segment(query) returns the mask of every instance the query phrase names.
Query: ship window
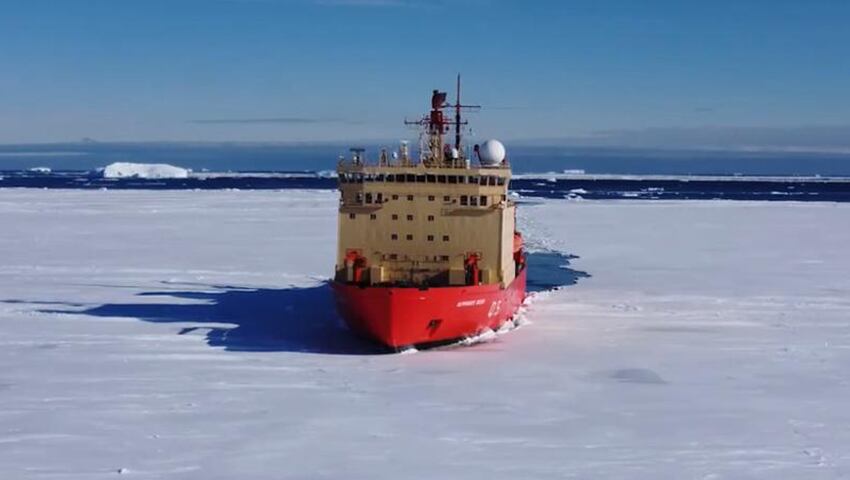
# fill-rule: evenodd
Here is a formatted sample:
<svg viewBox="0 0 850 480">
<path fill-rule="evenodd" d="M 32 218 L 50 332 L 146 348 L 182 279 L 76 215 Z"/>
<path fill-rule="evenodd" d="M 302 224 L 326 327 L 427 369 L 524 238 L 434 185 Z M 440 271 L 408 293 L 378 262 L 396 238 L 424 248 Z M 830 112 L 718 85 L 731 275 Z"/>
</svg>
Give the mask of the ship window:
<svg viewBox="0 0 850 480">
<path fill-rule="evenodd" d="M 419 183 L 425 183 L 426 181 L 426 176 L 424 175 L 418 175 L 416 178 L 416 182 Z"/>
<path fill-rule="evenodd" d="M 385 180 L 385 175 L 383 174 L 378 174 L 375 179 L 375 181 L 380 182 L 384 182 Z"/>
<path fill-rule="evenodd" d="M 447 203 L 452 201 L 450 196 L 444 196 L 443 199 L 443 201 Z"/>
<path fill-rule="evenodd" d="M 355 177 L 356 182 L 359 183 L 363 183 L 363 175 L 361 174 L 356 174 Z"/>
<path fill-rule="evenodd" d="M 434 235 L 428 235 L 427 238 L 428 241 L 434 241 Z"/>
<path fill-rule="evenodd" d="M 393 182 L 395 181 L 394 174 L 387 174 L 385 178 L 385 181 L 388 182 Z"/>
<path fill-rule="evenodd" d="M 376 214 L 370 214 L 370 219 L 372 220 L 376 220 L 377 216 Z"/>
<path fill-rule="evenodd" d="M 488 179 L 488 185 L 493 186 L 497 185 L 496 184 L 496 177 L 490 176 Z"/>
<path fill-rule="evenodd" d="M 450 184 L 454 184 L 458 183 L 458 177 L 453 175 L 449 176 L 448 177 L 448 183 Z"/>
<path fill-rule="evenodd" d="M 468 179 L 468 183 L 471 184 L 478 184 L 479 182 L 479 177 L 475 176 L 469 176 Z"/>
<path fill-rule="evenodd" d="M 427 219 L 429 220 L 427 221 L 434 221 L 435 219 L 434 215 L 428 215 Z"/>
<path fill-rule="evenodd" d="M 505 184 L 505 179 L 502 177 L 497 177 L 497 185 L 502 186 Z"/>
<path fill-rule="evenodd" d="M 349 219 L 356 219 L 356 214 L 352 213 L 349 214 Z"/>
<path fill-rule="evenodd" d="M 487 197 L 485 196 L 480 196 L 480 205 L 482 206 L 486 206 L 487 204 Z"/>
<path fill-rule="evenodd" d="M 460 198 L 460 205 L 464 206 L 468 205 L 468 196 L 466 195 L 461 195 Z"/>
<path fill-rule="evenodd" d="M 409 201 L 413 201 L 414 197 L 413 195 L 407 195 L 407 200 Z"/>
<path fill-rule="evenodd" d="M 359 192 L 356 195 L 356 202 L 358 203 L 362 203 L 363 201 L 363 193 Z"/>
<path fill-rule="evenodd" d="M 391 235 L 391 240 L 398 240 L 398 235 L 394 233 L 392 234 Z"/>
<path fill-rule="evenodd" d="M 392 200 L 398 200 L 399 196 L 398 198 L 398 195 L 392 195 Z"/>
<path fill-rule="evenodd" d="M 501 195 L 501 201 L 504 201 L 502 202 L 506 201 L 506 195 Z"/>
<path fill-rule="evenodd" d="M 427 175 L 427 183 L 436 183 L 436 176 L 434 175 Z"/>
<path fill-rule="evenodd" d="M 373 175 L 369 174 L 365 175 L 364 176 L 364 181 L 367 182 L 372 182 L 374 179 Z"/>
<path fill-rule="evenodd" d="M 376 203 L 383 203 L 383 194 L 381 193 L 377 193 L 376 196 Z"/>
<path fill-rule="evenodd" d="M 429 195 L 428 198 L 429 201 L 435 201 L 435 196 L 431 195 Z"/>
<path fill-rule="evenodd" d="M 401 174 L 397 174 L 396 177 L 396 182 L 403 183 L 405 182 L 405 175 Z"/>
<path fill-rule="evenodd" d="M 372 193 L 366 193 L 365 195 L 366 203 L 367 203 L 371 204 L 373 200 L 373 197 Z"/>
<path fill-rule="evenodd" d="M 407 240 L 412 241 L 413 239 L 413 235 L 411 234 L 407 234 L 406 237 Z"/>
<path fill-rule="evenodd" d="M 477 206 L 478 204 L 478 197 L 476 196 L 470 196 L 470 205 L 473 206 Z"/>
<path fill-rule="evenodd" d="M 446 183 L 446 176 L 444 175 L 438 175 L 437 178 L 437 183 Z"/>
<path fill-rule="evenodd" d="M 413 174 L 407 174 L 406 177 L 406 181 L 409 183 L 413 183 L 416 181 L 415 177 L 417 177 Z"/>
<path fill-rule="evenodd" d="M 447 235 L 443 235 L 442 239 L 444 242 L 448 242 L 450 239 L 451 238 Z"/>
<path fill-rule="evenodd" d="M 392 214 L 392 220 L 398 220 L 398 215 L 396 214 Z"/>
<path fill-rule="evenodd" d="M 407 215 L 407 217 L 406 217 L 408 221 L 412 221 L 414 217 L 413 215 Z"/>
<path fill-rule="evenodd" d="M 397 260 L 398 256 L 397 254 L 390 254 L 389 257 L 390 260 Z"/>
<path fill-rule="evenodd" d="M 347 183 L 347 175 L 345 174 L 340 174 L 338 177 L 338 179 L 340 183 Z"/>
<path fill-rule="evenodd" d="M 449 257 L 446 255 L 441 255 L 440 258 L 441 261 L 445 262 L 449 261 Z"/>
</svg>

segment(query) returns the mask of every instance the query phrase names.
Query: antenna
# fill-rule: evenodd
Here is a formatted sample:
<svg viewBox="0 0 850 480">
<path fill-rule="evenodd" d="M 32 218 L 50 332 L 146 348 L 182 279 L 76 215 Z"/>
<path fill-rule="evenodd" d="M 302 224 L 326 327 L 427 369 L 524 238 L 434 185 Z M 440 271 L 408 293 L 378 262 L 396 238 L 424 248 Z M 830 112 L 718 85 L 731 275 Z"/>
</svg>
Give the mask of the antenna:
<svg viewBox="0 0 850 480">
<path fill-rule="evenodd" d="M 455 115 L 455 147 L 458 151 L 460 150 L 461 136 L 460 130 L 461 122 L 460 96 L 461 90 L 461 77 L 459 72 L 457 78 L 456 94 Z"/>
<path fill-rule="evenodd" d="M 457 152 L 461 152 L 461 127 L 469 123 L 461 118 L 461 110 L 465 108 L 470 109 L 480 109 L 480 105 L 461 105 L 461 75 L 457 74 L 456 99 L 455 104 L 447 103 L 447 93 L 433 90 L 431 100 L 431 110 L 429 114 L 415 121 L 404 120 L 406 125 L 417 125 L 427 128 L 430 161 L 443 162 L 445 158 L 443 136 L 451 131 L 449 126 L 454 125 L 455 129 L 455 138 L 454 147 Z M 453 107 L 455 111 L 454 120 L 446 120 L 443 110 Z M 421 147 L 419 151 L 424 151 Z"/>
<path fill-rule="evenodd" d="M 456 92 L 456 102 L 453 106 L 455 109 L 455 147 L 459 152 L 461 148 L 461 125 L 466 125 L 468 122 L 461 120 L 461 109 L 465 108 L 472 109 L 480 109 L 481 105 L 465 105 L 461 104 L 461 76 L 459 72 L 457 75 Z"/>
</svg>

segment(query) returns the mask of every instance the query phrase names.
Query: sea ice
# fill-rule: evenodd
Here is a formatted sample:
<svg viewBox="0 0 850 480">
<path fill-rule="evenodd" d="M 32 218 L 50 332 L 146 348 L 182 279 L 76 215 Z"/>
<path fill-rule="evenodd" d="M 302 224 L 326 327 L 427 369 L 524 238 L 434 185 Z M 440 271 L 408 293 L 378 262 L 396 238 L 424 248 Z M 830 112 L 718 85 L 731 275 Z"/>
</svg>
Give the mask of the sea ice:
<svg viewBox="0 0 850 480">
<path fill-rule="evenodd" d="M 141 479 L 278 478 L 443 478 L 532 479 L 589 478 L 840 479 L 850 477 L 850 409 L 850 321 L 850 205 L 825 203 L 602 201 L 543 200 L 520 207 L 519 224 L 530 247 L 577 255 L 569 266 L 588 273 L 574 285 L 537 295 L 520 316 L 533 323 L 489 342 L 404 355 L 387 354 L 351 336 L 338 322 L 326 281 L 334 265 L 337 195 L 329 191 L 105 191 L 0 189 L 0 479 L 133 477 Z"/>
</svg>

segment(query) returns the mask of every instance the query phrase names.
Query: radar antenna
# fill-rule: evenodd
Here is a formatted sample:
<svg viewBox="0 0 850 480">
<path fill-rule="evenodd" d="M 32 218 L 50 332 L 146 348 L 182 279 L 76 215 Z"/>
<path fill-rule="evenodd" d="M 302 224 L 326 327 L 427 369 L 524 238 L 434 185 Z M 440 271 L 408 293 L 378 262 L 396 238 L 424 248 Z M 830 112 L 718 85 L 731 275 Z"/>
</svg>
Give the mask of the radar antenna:
<svg viewBox="0 0 850 480">
<path fill-rule="evenodd" d="M 463 157 L 461 127 L 469 122 L 462 119 L 461 113 L 463 109 L 480 109 L 480 105 L 465 105 L 461 103 L 461 77 L 458 73 L 456 88 L 456 100 L 454 104 L 447 103 L 447 93 L 436 90 L 432 91 L 431 108 L 430 114 L 415 121 L 405 121 L 405 125 L 416 125 L 427 128 L 427 133 L 429 138 L 428 147 L 430 160 L 442 163 L 446 161 L 444 149 L 443 135 L 449 132 L 450 126 L 455 126 L 454 148 L 459 156 Z M 455 111 L 454 120 L 446 120 L 443 110 L 452 107 Z M 461 158 L 451 160 L 461 160 Z"/>
</svg>

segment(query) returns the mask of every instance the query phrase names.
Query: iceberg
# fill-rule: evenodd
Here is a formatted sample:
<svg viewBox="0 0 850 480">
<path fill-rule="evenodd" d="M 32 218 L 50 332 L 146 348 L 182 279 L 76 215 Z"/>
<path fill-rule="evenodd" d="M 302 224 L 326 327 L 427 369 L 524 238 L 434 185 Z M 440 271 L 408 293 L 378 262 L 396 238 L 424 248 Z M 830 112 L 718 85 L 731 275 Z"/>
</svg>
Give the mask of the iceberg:
<svg viewBox="0 0 850 480">
<path fill-rule="evenodd" d="M 191 170 L 167 164 L 149 164 L 122 162 L 115 162 L 105 167 L 102 172 L 104 178 L 134 178 L 157 179 L 184 178 L 188 178 L 190 171 Z"/>
</svg>

